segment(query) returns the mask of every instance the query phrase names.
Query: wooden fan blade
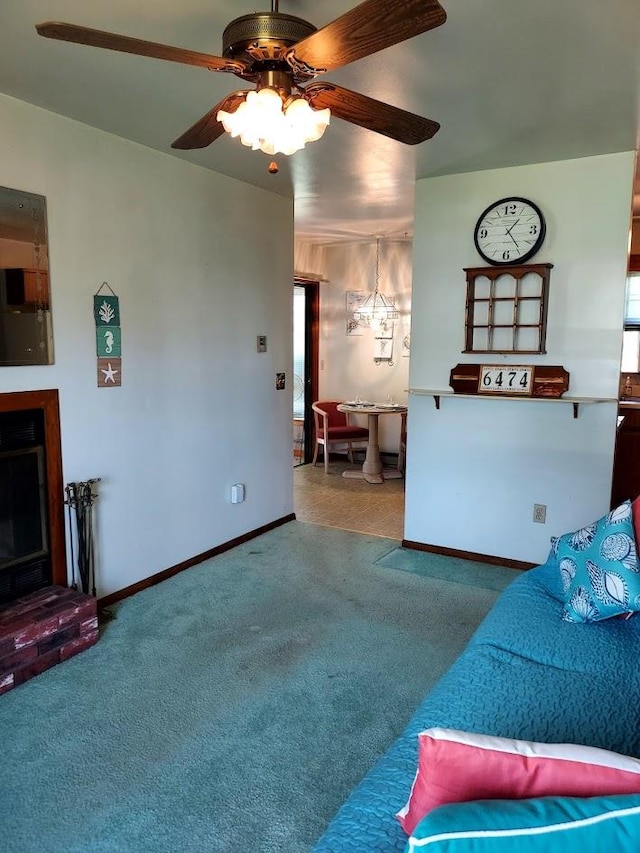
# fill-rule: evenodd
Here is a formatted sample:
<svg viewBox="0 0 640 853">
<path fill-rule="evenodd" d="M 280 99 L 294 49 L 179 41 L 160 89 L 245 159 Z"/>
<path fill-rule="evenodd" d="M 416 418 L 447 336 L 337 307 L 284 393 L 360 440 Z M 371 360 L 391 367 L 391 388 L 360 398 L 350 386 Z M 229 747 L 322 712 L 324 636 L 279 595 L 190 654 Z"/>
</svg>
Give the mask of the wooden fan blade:
<svg viewBox="0 0 640 853">
<path fill-rule="evenodd" d="M 241 90 L 232 93 L 223 99 L 181 136 L 171 144 L 171 148 L 187 150 L 207 147 L 225 132 L 222 123 L 217 120 L 217 114 L 220 109 L 230 112 L 234 112 L 246 97 L 249 90 Z"/>
<path fill-rule="evenodd" d="M 129 37 L 61 22 L 46 22 L 36 25 L 37 32 L 44 37 L 112 50 L 196 66 L 203 67 L 213 71 L 223 71 L 241 74 L 247 69 L 244 64 L 235 60 L 231 61 L 220 57 Z"/>
<path fill-rule="evenodd" d="M 333 70 L 427 31 L 444 23 L 446 19 L 446 13 L 437 0 L 367 0 L 293 46 L 286 54 L 287 61 L 296 71 L 317 74 Z"/>
<path fill-rule="evenodd" d="M 323 82 L 311 84 L 304 89 L 304 96 L 314 109 L 329 108 L 333 116 L 381 134 L 409 145 L 418 144 L 432 137 L 441 128 L 438 123 L 333 84 Z"/>
</svg>

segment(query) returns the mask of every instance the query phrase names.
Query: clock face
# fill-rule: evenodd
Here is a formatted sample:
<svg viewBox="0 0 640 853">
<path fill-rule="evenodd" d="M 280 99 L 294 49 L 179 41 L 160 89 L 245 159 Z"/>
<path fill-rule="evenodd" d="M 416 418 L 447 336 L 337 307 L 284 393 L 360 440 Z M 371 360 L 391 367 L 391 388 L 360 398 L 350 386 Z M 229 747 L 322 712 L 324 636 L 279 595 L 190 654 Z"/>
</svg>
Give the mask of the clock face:
<svg viewBox="0 0 640 853">
<path fill-rule="evenodd" d="M 531 201 L 518 197 L 509 197 L 490 205 L 480 216 L 475 226 L 474 239 L 478 252 L 489 264 L 496 265 L 521 263 L 533 256 L 542 244 L 545 234 L 545 221 L 540 209 Z"/>
</svg>

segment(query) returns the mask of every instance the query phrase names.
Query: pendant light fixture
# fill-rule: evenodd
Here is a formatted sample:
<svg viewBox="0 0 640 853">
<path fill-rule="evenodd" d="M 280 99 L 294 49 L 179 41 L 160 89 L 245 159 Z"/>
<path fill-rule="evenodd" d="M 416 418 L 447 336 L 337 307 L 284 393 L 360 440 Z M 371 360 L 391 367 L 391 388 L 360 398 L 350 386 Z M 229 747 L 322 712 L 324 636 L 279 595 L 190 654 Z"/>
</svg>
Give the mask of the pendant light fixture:
<svg viewBox="0 0 640 853">
<path fill-rule="evenodd" d="M 376 256 L 375 289 L 353 313 L 354 320 L 365 323 L 375 328 L 379 328 L 381 324 L 387 321 L 398 319 L 399 314 L 392 301 L 379 290 L 380 260 L 380 237 L 376 239 Z"/>
</svg>

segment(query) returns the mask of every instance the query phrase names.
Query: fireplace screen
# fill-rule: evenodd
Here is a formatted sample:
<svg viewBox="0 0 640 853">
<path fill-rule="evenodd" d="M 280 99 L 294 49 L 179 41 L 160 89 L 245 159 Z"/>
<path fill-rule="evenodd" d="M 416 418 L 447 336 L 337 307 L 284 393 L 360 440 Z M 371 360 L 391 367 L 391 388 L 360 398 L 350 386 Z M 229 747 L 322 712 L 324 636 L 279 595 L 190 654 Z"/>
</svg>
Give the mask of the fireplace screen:
<svg viewBox="0 0 640 853">
<path fill-rule="evenodd" d="M 36 447 L 0 453 L 0 570 L 43 556 L 47 553 L 47 534 L 43 453 L 42 448 Z"/>
</svg>

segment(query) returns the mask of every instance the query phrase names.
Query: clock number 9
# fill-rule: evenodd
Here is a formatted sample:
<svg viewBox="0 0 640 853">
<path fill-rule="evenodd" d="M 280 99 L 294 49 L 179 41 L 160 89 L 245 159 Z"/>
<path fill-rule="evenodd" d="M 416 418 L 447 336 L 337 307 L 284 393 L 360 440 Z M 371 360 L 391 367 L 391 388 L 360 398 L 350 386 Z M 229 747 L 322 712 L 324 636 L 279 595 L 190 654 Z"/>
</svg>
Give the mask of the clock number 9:
<svg viewBox="0 0 640 853">
<path fill-rule="evenodd" d="M 480 239 L 486 239 L 488 235 L 488 229 L 486 228 L 481 228 L 478 235 Z"/>
</svg>

